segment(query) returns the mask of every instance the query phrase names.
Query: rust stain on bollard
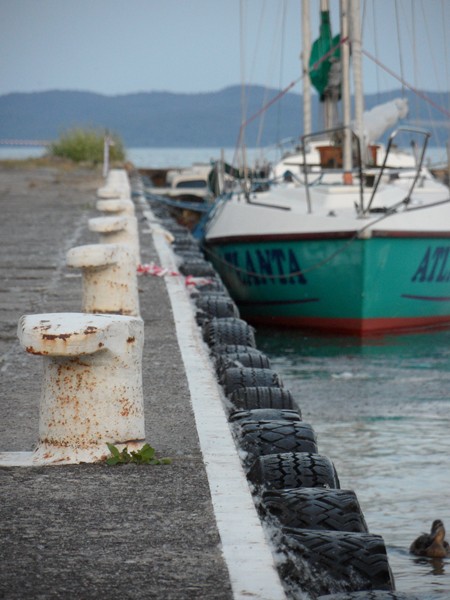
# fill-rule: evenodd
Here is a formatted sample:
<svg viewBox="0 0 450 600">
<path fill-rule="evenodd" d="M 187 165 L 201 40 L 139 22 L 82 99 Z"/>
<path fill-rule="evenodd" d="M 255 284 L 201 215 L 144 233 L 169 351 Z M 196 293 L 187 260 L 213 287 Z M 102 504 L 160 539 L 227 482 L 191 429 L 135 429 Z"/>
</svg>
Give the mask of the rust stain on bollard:
<svg viewBox="0 0 450 600">
<path fill-rule="evenodd" d="M 67 340 L 67 339 L 71 337 L 72 334 L 58 334 L 60 335 L 52 334 L 43 334 L 42 337 L 44 340 L 48 340 L 51 341 L 57 339 Z"/>
<path fill-rule="evenodd" d="M 84 332 L 86 335 L 94 333 L 97 331 L 97 327 L 89 326 L 89 328 L 88 326 Z"/>
<path fill-rule="evenodd" d="M 26 351 L 31 354 L 35 355 L 44 356 L 48 354 L 48 352 L 43 351 L 39 351 L 35 350 L 32 346 L 28 346 L 27 348 L 26 346 Z"/>
</svg>

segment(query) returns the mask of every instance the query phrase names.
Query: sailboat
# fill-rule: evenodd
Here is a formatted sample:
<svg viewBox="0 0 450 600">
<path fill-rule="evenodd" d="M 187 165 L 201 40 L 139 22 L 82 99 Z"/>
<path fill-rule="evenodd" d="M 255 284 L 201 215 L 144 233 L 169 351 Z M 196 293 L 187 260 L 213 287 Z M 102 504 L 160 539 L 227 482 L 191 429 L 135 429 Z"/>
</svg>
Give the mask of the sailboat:
<svg viewBox="0 0 450 600">
<path fill-rule="evenodd" d="M 327 332 L 342 332 L 362 336 L 450 325 L 450 200 L 448 188 L 442 186 L 431 193 L 421 191 L 419 184 L 429 134 L 418 130 L 413 133 L 423 138 L 413 176 L 406 185 L 398 185 L 387 167 L 395 141 L 395 131 L 389 140 L 381 164 L 374 160 L 365 140 L 363 123 L 362 88 L 360 83 L 354 83 L 356 113 L 353 125 L 350 113 L 348 0 L 341 6 L 341 33 L 337 40 L 331 38 L 327 55 L 333 59 L 325 71 L 332 77 L 324 81 L 324 95 L 336 95 L 336 55 L 340 54 L 339 92 L 344 103 L 344 126 L 325 129 L 318 138 L 327 142 L 315 146 L 321 154 L 321 166 L 316 172 L 308 163 L 306 152 L 316 137 L 307 131 L 302 139 L 303 161 L 301 173 L 286 172 L 283 182 L 252 186 L 245 182 L 217 200 L 204 228 L 203 247 L 237 303 L 244 318 L 253 323 L 315 329 Z M 358 52 L 360 46 L 359 15 L 353 12 L 351 33 L 353 69 L 355 74 L 359 71 Z"/>
</svg>

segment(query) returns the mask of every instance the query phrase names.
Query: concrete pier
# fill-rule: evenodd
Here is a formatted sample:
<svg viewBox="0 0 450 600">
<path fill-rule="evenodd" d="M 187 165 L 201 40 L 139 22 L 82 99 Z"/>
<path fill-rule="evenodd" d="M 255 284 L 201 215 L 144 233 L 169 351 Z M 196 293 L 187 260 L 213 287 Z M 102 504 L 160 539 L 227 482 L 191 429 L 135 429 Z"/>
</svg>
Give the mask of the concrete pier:
<svg viewBox="0 0 450 600">
<path fill-rule="evenodd" d="M 203 599 L 264 598 L 272 600 L 285 597 L 255 512 L 245 480 L 220 413 L 220 392 L 207 374 L 203 344 L 197 338 L 188 311 L 182 282 L 173 280 L 169 284 L 161 277 L 141 276 L 138 281 L 141 316 L 144 322 L 143 383 L 146 439 L 156 450 L 158 457 L 171 457 L 171 465 L 152 466 L 91 464 L 35 467 L 0 467 L 0 513 L 2 556 L 0 563 L 0 597 L 8 600 L 44 598 L 96 599 Z M 88 219 L 96 216 L 96 191 L 102 184 L 100 174 L 87 170 L 64 171 L 54 168 L 12 170 L 0 166 L 0 247 L 0 401 L 0 453 L 31 452 L 36 443 L 39 420 L 39 397 L 42 365 L 38 359 L 23 352 L 16 334 L 18 321 L 23 314 L 79 312 L 82 298 L 82 275 L 66 265 L 66 254 L 71 247 L 97 243 L 97 235 L 88 229 Z M 139 218 L 142 263 L 159 263 L 166 249 L 158 234 L 151 234 L 148 221 Z M 210 429 L 222 422 L 220 435 Z"/>
</svg>

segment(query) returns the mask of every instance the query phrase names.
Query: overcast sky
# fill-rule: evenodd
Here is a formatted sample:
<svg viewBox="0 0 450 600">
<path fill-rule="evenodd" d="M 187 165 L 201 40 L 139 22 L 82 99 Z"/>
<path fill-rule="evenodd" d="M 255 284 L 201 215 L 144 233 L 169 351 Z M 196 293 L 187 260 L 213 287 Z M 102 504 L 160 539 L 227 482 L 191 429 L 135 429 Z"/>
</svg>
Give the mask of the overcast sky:
<svg viewBox="0 0 450 600">
<path fill-rule="evenodd" d="M 242 82 L 282 88 L 299 77 L 301 44 L 300 25 L 301 0 L 0 0 L 0 94 L 59 89 L 89 91 L 110 95 L 125 94 L 142 91 L 203 92 L 214 91 Z M 363 47 L 411 85 L 427 90 L 449 91 L 450 32 L 443 33 L 450 23 L 450 0 L 360 0 L 364 16 Z M 373 63 L 365 59 L 365 92 L 373 92 L 400 88 L 400 82 L 382 70 L 375 73 Z M 311 0 L 312 40 L 318 35 L 319 0 Z M 338 33 L 337 0 L 330 0 L 334 20 L 332 33 Z M 293 91 L 302 92 L 299 83 Z"/>
</svg>

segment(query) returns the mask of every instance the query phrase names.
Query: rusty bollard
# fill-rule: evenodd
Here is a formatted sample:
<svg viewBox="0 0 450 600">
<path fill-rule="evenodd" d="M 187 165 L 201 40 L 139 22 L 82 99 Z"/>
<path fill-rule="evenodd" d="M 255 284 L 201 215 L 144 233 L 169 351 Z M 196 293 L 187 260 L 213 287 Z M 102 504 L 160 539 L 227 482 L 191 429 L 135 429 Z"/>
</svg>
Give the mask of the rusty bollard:
<svg viewBox="0 0 450 600">
<path fill-rule="evenodd" d="M 137 449 L 142 447 L 145 435 L 142 384 L 143 321 L 138 318 L 114 315 L 94 315 L 78 313 L 25 315 L 19 320 L 18 333 L 20 343 L 28 353 L 43 357 L 44 369 L 40 405 L 39 438 L 38 445 L 32 456 L 32 464 L 72 464 L 84 462 L 96 462 L 105 458 L 109 454 L 107 442 L 122 448 Z"/>
<path fill-rule="evenodd" d="M 89 219 L 88 224 L 90 230 L 99 233 L 100 237 L 100 242 L 106 244 L 129 244 L 133 249 L 135 253 L 135 264 L 140 264 L 140 256 L 139 237 L 137 219 L 135 216 L 125 215 L 119 215 L 117 216 L 109 216 L 97 217 Z"/>
<path fill-rule="evenodd" d="M 67 252 L 66 261 L 68 267 L 81 269 L 83 278 L 83 294 L 81 311 L 91 313 L 112 313 L 133 316 L 140 316 L 135 254 L 133 248 L 126 244 L 94 244 L 75 247 Z"/>
<path fill-rule="evenodd" d="M 124 199 L 105 199 L 97 201 L 96 206 L 97 210 L 107 213 L 111 213 L 117 215 L 127 215 L 134 216 L 135 212 L 135 207 L 133 201 Z"/>
</svg>

